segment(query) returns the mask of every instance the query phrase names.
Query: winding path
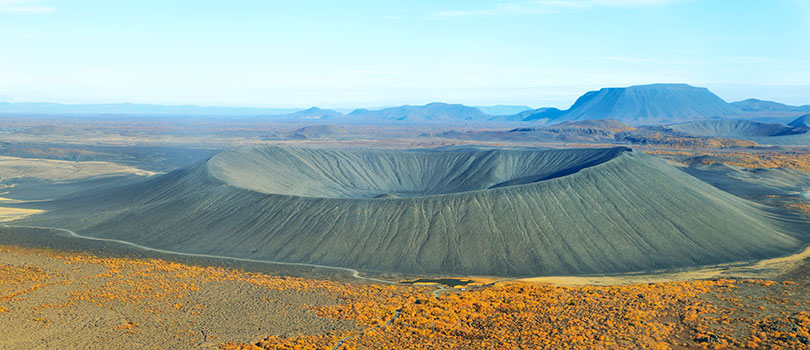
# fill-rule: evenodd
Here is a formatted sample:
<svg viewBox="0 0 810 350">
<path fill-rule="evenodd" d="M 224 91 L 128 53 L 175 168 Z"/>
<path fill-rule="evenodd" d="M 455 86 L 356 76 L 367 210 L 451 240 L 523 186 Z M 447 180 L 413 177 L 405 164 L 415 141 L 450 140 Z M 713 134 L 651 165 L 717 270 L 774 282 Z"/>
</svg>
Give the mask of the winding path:
<svg viewBox="0 0 810 350">
<path fill-rule="evenodd" d="M 432 292 L 432 295 L 437 298 L 441 295 L 440 294 L 448 290 L 448 288 L 443 285 L 439 283 L 434 285 L 438 288 Z"/>
<path fill-rule="evenodd" d="M 149 247 L 126 241 L 113 239 L 85 236 L 78 234 L 74 231 L 62 228 L 20 225 L 12 225 L 0 224 L 1 227 L 22 228 L 37 229 L 57 231 L 65 233 L 72 237 L 77 238 L 96 241 L 111 242 L 126 245 L 140 249 L 155 252 L 172 255 L 230 260 L 246 262 L 293 266 L 298 266 L 327 269 L 347 272 L 351 273 L 351 277 L 363 280 L 389 284 L 396 284 L 397 282 L 362 276 L 358 270 L 349 268 L 321 265 L 305 263 L 298 263 L 284 262 L 256 259 L 225 256 L 199 253 L 187 253 L 154 248 Z"/>
</svg>

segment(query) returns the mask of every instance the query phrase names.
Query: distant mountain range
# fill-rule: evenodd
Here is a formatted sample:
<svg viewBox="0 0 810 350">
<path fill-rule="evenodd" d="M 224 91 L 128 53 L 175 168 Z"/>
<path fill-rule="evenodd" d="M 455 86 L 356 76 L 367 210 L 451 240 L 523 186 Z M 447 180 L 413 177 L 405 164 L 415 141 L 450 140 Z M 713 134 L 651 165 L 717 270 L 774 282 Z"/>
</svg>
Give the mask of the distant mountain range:
<svg viewBox="0 0 810 350">
<path fill-rule="evenodd" d="M 516 105 L 496 105 L 492 106 L 473 106 L 476 108 L 489 115 L 494 116 L 503 116 L 514 115 L 526 111 L 532 110 L 532 108 L 528 106 Z"/>
<path fill-rule="evenodd" d="M 119 115 L 142 116 L 192 116 L 215 117 L 246 117 L 271 116 L 277 119 L 302 120 L 313 119 L 323 120 L 338 119 L 362 121 L 382 121 L 393 120 L 419 122 L 430 121 L 486 121 L 496 116 L 515 114 L 532 108 L 527 106 L 500 105 L 472 107 L 459 104 L 433 103 L 420 106 L 408 105 L 378 109 L 356 109 L 347 114 L 330 109 L 312 107 L 308 109 L 288 108 L 253 108 L 177 105 L 126 104 L 70 104 L 48 103 L 18 103 L 0 102 L 0 114 L 61 115 Z"/>
<path fill-rule="evenodd" d="M 437 103 L 428 104 L 423 106 L 414 106 L 408 105 L 377 110 L 358 109 L 348 114 L 349 119 L 361 121 L 376 121 L 387 120 L 419 122 L 431 121 L 486 121 L 492 117 L 477 108 L 458 104 Z"/>
<path fill-rule="evenodd" d="M 289 108 L 257 108 L 235 107 L 199 106 L 189 105 L 161 105 L 124 103 L 118 104 L 70 104 L 48 103 L 18 103 L 0 102 L 0 114 L 66 114 L 89 115 L 114 114 L 137 115 L 169 115 L 192 116 L 246 116 L 283 115 L 301 111 L 301 109 Z"/>
<path fill-rule="evenodd" d="M 527 106 L 497 105 L 493 106 L 480 106 L 472 107 L 459 104 L 450 104 L 438 102 L 414 106 L 408 105 L 378 109 L 357 109 L 346 114 L 330 109 L 322 109 L 317 107 L 277 116 L 284 119 L 310 119 L 333 120 L 341 119 L 345 121 L 387 121 L 391 120 L 417 122 L 468 121 L 485 121 L 508 115 L 515 114 L 532 109 Z"/>
<path fill-rule="evenodd" d="M 753 99 L 728 103 L 707 89 L 684 84 L 653 84 L 616 88 L 605 88 L 585 93 L 567 110 L 550 107 L 532 109 L 527 106 L 498 105 L 473 107 L 464 105 L 436 102 L 423 105 L 407 105 L 377 109 L 356 109 L 347 114 L 335 110 L 312 107 L 308 109 L 215 107 L 183 105 L 173 106 L 138 104 L 94 104 L 16 103 L 0 102 L 0 114 L 86 115 L 179 116 L 227 117 L 270 117 L 281 120 L 315 120 L 349 122 L 427 122 L 431 123 L 452 122 L 527 122 L 544 125 L 575 121 L 612 119 L 630 125 L 654 125 L 678 123 L 709 119 L 753 119 L 774 121 L 785 123 L 806 112 L 810 112 L 810 105 L 800 106 L 791 106 L 775 102 Z"/>
<path fill-rule="evenodd" d="M 503 119 L 510 121 L 521 121 L 534 122 L 539 121 L 544 122 L 554 120 L 562 115 L 565 111 L 556 108 L 550 107 L 544 107 L 537 109 L 524 111 L 515 115 L 503 117 Z"/>
<path fill-rule="evenodd" d="M 323 109 L 316 107 L 311 107 L 311 108 L 304 110 L 292 113 L 279 116 L 279 117 L 287 119 L 332 119 L 341 118 L 345 116 L 344 114 L 330 109 Z"/>
</svg>

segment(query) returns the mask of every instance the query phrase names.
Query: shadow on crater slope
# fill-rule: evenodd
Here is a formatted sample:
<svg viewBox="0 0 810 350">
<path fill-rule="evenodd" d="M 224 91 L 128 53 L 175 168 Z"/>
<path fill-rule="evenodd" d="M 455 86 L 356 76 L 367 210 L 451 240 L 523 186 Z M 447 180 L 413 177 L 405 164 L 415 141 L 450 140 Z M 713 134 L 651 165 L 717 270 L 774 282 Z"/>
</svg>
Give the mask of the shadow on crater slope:
<svg viewBox="0 0 810 350">
<path fill-rule="evenodd" d="M 419 273 L 527 276 L 609 273 L 681 267 L 764 258 L 790 253 L 802 246 L 808 226 L 797 217 L 728 194 L 656 159 L 624 148 L 600 149 L 544 150 L 369 151 L 266 147 L 223 152 L 206 162 L 127 187 L 81 194 L 47 204 L 49 213 L 25 220 L 30 224 L 65 227 L 89 235 L 125 240 L 152 247 L 179 251 L 409 273 Z"/>
</svg>

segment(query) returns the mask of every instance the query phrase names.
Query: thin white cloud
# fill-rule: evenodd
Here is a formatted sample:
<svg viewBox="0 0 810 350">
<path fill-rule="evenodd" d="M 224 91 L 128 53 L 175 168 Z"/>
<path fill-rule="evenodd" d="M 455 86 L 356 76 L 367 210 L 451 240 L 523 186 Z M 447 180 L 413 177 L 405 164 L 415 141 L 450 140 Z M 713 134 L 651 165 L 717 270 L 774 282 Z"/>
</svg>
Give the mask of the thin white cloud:
<svg viewBox="0 0 810 350">
<path fill-rule="evenodd" d="M 0 0 L 0 13 L 15 14 L 42 14 L 51 13 L 55 11 L 53 7 L 41 4 L 43 3 L 39 0 Z"/>
<path fill-rule="evenodd" d="M 593 0 L 591 1 L 581 1 L 584 2 L 590 2 L 594 4 L 603 6 L 620 7 L 628 7 L 647 6 L 662 5 L 672 3 L 677 1 L 673 0 Z"/>
<path fill-rule="evenodd" d="M 648 58 L 626 56 L 607 56 L 603 57 L 599 57 L 598 60 L 610 61 L 629 64 L 644 64 L 651 63 L 654 61 Z"/>
<path fill-rule="evenodd" d="M 615 7 L 624 8 L 658 6 L 673 3 L 680 0 L 525 0 L 521 1 L 498 2 L 491 7 L 482 9 L 464 10 L 451 10 L 438 12 L 437 16 L 446 17 L 477 16 L 510 15 L 530 15 L 537 14 L 556 13 L 564 11 L 583 10 L 592 9 L 598 7 Z"/>
<path fill-rule="evenodd" d="M 516 3 L 511 2 L 507 3 L 499 3 L 492 7 L 483 9 L 469 10 L 451 10 L 439 12 L 438 15 L 442 17 L 482 16 L 503 15 L 514 14 L 512 15 L 527 14 L 533 14 L 542 13 L 557 12 L 557 9 L 550 7 L 541 7 L 535 6 L 529 7 L 522 3 Z"/>
</svg>

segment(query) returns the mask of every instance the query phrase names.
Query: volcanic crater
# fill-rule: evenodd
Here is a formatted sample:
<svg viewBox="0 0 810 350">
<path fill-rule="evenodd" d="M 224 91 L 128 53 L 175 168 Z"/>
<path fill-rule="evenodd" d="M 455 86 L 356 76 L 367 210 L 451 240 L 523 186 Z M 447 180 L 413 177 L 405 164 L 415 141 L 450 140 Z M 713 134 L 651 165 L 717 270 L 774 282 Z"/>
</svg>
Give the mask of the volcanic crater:
<svg viewBox="0 0 810 350">
<path fill-rule="evenodd" d="M 623 148 L 529 150 L 479 149 L 389 150 L 328 149 L 268 146 L 225 151 L 202 163 L 121 188 L 89 192 L 49 203 L 48 213 L 26 218 L 32 225 L 66 227 L 85 235 L 123 240 L 151 247 L 183 252 L 413 274 L 523 276 L 602 274 L 688 267 L 765 258 L 793 253 L 805 244 L 810 228 L 806 221 L 786 211 L 758 204 L 722 191 L 654 157 Z"/>
<path fill-rule="evenodd" d="M 246 149 L 223 153 L 212 158 L 208 163 L 208 169 L 217 178 L 233 186 L 262 193 L 317 198 L 376 198 L 421 197 L 486 190 L 502 187 L 528 184 L 571 174 L 588 167 L 603 163 L 632 149 L 621 147 L 595 152 L 584 152 L 576 150 L 564 150 L 537 152 L 514 150 L 418 151 L 339 150 L 270 147 L 258 149 Z"/>
</svg>

